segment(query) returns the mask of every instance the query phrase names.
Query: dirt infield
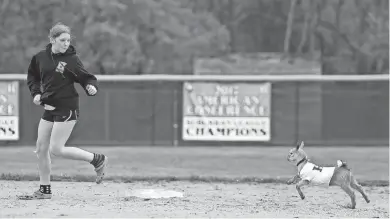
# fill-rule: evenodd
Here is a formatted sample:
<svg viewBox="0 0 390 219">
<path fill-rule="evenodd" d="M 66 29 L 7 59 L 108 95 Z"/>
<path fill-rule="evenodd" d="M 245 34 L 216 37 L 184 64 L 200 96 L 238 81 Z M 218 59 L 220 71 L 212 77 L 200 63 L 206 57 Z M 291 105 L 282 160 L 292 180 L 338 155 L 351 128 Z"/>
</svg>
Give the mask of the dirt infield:
<svg viewBox="0 0 390 219">
<path fill-rule="evenodd" d="M 101 185 L 85 182 L 56 182 L 52 184 L 54 196 L 52 200 L 21 201 L 16 199 L 16 195 L 29 193 L 37 188 L 37 182 L 0 181 L 0 217 L 33 217 L 37 218 L 48 217 L 146 217 L 260 217 L 346 217 L 389 218 L 389 187 L 365 187 L 371 200 L 369 204 L 365 203 L 361 195 L 357 193 L 357 208 L 353 210 L 346 207 L 350 204 L 349 197 L 336 187 L 327 189 L 316 187 L 308 187 L 303 190 L 306 196 L 306 200 L 302 201 L 298 196 L 294 186 L 289 186 L 281 184 L 235 184 L 188 182 L 184 181 L 178 182 L 169 182 L 149 183 L 145 182 L 121 183 L 107 182 Z M 184 198 L 162 199 L 154 199 L 146 200 L 130 197 L 131 191 L 150 188 L 157 189 L 161 188 L 184 192 Z"/>
</svg>

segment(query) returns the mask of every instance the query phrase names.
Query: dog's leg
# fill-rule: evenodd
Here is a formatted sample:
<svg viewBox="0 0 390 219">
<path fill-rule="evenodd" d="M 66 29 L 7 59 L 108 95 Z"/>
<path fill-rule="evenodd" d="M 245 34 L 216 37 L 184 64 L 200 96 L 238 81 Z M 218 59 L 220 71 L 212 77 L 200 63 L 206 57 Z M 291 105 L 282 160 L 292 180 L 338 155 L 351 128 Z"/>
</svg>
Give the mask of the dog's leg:
<svg viewBox="0 0 390 219">
<path fill-rule="evenodd" d="M 309 184 L 309 181 L 307 180 L 302 180 L 298 182 L 296 186 L 296 190 L 297 190 L 302 200 L 306 198 L 305 197 L 302 191 L 301 192 L 301 187 L 302 187 Z"/>
<path fill-rule="evenodd" d="M 361 193 L 363 197 L 367 203 L 370 203 L 370 201 L 367 195 L 361 185 L 359 185 L 355 178 L 353 177 L 355 176 L 351 176 L 351 187 Z"/>
<path fill-rule="evenodd" d="M 296 181 L 299 177 L 299 175 L 295 175 L 294 177 L 287 181 L 288 186 L 289 185 L 295 183 Z"/>
<path fill-rule="evenodd" d="M 351 208 L 354 209 L 355 209 L 356 205 L 356 199 L 355 194 L 350 185 L 350 183 L 346 184 L 348 183 L 341 185 L 341 188 L 350 196 L 351 200 Z"/>
</svg>

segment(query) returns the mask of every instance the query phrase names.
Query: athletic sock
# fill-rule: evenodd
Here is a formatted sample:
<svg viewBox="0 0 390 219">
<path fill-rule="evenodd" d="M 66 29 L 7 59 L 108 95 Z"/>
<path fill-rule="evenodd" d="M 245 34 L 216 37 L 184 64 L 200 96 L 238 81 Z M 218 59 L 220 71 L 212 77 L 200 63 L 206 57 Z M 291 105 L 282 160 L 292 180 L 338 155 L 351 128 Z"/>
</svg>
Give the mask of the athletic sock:
<svg viewBox="0 0 390 219">
<path fill-rule="evenodd" d="M 90 162 L 95 168 L 100 166 L 103 163 L 105 158 L 103 154 L 98 154 L 94 153 L 94 157 L 92 161 Z"/>
<path fill-rule="evenodd" d="M 51 185 L 40 185 L 40 192 L 44 194 L 51 194 Z"/>
</svg>

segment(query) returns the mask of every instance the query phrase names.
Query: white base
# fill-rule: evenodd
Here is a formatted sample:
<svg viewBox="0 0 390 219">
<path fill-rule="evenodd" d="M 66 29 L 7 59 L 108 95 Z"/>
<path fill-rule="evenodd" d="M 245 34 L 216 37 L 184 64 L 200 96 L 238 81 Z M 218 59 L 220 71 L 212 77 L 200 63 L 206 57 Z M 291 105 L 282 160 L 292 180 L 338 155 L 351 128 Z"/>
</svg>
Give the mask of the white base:
<svg viewBox="0 0 390 219">
<path fill-rule="evenodd" d="M 131 192 L 129 192 L 128 196 L 130 196 L 147 199 L 151 199 L 168 198 L 175 198 L 173 197 L 183 198 L 183 194 L 184 193 L 171 190 L 155 189 L 142 189 L 138 190 L 135 190 Z"/>
</svg>

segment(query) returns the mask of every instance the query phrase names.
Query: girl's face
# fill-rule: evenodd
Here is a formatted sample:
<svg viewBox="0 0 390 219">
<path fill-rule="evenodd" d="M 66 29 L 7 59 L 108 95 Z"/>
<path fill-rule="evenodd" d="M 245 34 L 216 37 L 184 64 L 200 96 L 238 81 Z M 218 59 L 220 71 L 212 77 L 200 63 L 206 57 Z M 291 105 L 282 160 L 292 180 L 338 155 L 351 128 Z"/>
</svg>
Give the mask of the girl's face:
<svg viewBox="0 0 390 219">
<path fill-rule="evenodd" d="M 52 40 L 52 49 L 54 53 L 64 53 L 68 48 L 70 44 L 70 34 L 66 33 L 62 33 L 62 34 Z"/>
</svg>

